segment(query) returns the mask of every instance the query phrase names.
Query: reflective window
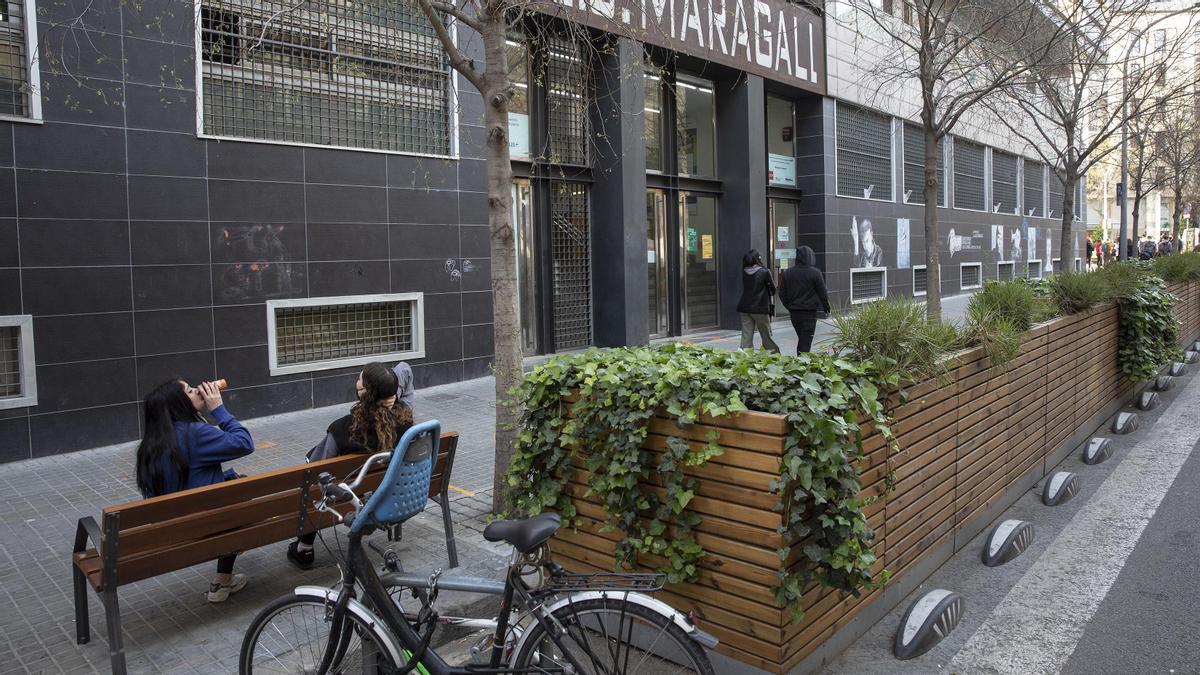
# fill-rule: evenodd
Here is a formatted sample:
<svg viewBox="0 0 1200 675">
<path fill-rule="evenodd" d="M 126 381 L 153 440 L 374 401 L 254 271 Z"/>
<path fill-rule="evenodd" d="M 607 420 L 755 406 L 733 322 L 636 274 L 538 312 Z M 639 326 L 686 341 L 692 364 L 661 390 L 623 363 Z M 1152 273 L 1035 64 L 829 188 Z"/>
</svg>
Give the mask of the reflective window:
<svg viewBox="0 0 1200 675">
<path fill-rule="evenodd" d="M 713 85 L 709 82 L 680 76 L 675 86 L 677 121 L 676 125 L 678 168 L 679 174 L 695 176 L 716 176 L 715 149 L 715 109 Z"/>
<path fill-rule="evenodd" d="M 509 145 L 511 159 L 529 159 L 530 153 L 528 49 L 524 43 L 507 41 L 507 58 L 510 77 L 515 89 L 509 107 Z"/>
<path fill-rule="evenodd" d="M 793 102 L 768 95 L 766 103 L 767 117 L 766 141 L 768 156 L 768 182 L 773 185 L 794 187 L 796 183 L 795 134 L 795 108 Z"/>
<path fill-rule="evenodd" d="M 657 72 L 645 72 L 644 134 L 646 153 L 646 169 L 653 171 L 663 171 L 662 104 L 662 79 Z"/>
</svg>

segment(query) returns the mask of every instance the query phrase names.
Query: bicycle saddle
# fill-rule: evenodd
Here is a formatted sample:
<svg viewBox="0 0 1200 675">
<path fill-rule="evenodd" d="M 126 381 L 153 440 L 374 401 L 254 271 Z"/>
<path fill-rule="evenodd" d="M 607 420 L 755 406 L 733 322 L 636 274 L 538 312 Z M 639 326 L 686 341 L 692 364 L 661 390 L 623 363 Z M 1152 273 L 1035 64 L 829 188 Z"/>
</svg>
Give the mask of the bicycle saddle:
<svg viewBox="0 0 1200 675">
<path fill-rule="evenodd" d="M 493 542 L 504 541 L 512 545 L 521 553 L 528 553 L 540 546 L 553 536 L 562 523 L 559 515 L 554 513 L 544 513 L 522 520 L 508 520 L 494 521 L 486 526 L 483 532 L 484 539 Z"/>
</svg>

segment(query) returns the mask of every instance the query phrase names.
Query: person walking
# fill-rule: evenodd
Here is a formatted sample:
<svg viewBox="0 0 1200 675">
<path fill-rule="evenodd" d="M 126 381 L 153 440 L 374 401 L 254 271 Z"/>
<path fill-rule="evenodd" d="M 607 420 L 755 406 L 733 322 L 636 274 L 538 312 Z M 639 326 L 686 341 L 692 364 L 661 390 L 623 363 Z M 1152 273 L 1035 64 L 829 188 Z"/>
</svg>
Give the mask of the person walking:
<svg viewBox="0 0 1200 675">
<path fill-rule="evenodd" d="M 796 265 L 786 270 L 781 278 L 780 297 L 783 304 L 789 311 L 791 320 L 797 336 L 797 354 L 811 351 L 812 342 L 815 332 L 818 310 L 828 316 L 830 307 L 822 272 L 817 268 L 815 254 L 811 247 L 803 245 L 797 248 Z"/>
<path fill-rule="evenodd" d="M 1094 245 L 1089 235 L 1086 240 L 1085 245 L 1086 264 L 1085 269 L 1091 269 L 1092 265 L 1093 251 Z"/>
<path fill-rule="evenodd" d="M 771 331 L 771 318 L 774 312 L 774 297 L 776 290 L 769 271 L 765 268 L 761 256 L 756 250 L 752 249 L 743 256 L 743 290 L 737 309 L 741 316 L 742 327 L 740 349 L 753 349 L 753 337 L 756 328 L 761 335 L 763 348 L 779 353 L 779 346 L 773 341 Z"/>
</svg>

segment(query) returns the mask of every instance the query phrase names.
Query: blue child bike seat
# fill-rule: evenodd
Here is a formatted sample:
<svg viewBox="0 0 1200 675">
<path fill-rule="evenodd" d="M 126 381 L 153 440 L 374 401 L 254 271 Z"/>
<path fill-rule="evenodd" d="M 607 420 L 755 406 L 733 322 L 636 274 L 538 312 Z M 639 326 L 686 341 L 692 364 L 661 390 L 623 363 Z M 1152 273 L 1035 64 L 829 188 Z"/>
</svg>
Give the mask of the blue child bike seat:
<svg viewBox="0 0 1200 675">
<path fill-rule="evenodd" d="M 401 523 L 421 512 L 428 499 L 433 459 L 437 456 L 441 431 L 440 421 L 432 420 L 415 425 L 407 430 L 397 444 L 382 482 L 354 520 L 351 531 L 358 533 L 368 526 L 384 527 Z"/>
</svg>

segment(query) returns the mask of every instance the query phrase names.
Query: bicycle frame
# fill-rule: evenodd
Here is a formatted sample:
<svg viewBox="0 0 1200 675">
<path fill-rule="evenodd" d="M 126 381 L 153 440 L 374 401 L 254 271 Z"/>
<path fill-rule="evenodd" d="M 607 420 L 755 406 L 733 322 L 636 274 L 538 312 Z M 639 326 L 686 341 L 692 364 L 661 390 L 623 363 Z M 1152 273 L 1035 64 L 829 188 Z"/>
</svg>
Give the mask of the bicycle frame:
<svg viewBox="0 0 1200 675">
<path fill-rule="evenodd" d="M 351 531 L 341 591 L 337 595 L 332 615 L 330 640 L 318 672 L 324 674 L 341 657 L 347 645 L 341 633 L 350 602 L 356 596 L 356 584 L 360 585 L 370 605 L 368 611 L 380 616 L 391 637 L 396 639 L 394 652 L 401 655 L 400 668 L 415 654 L 419 664 L 430 675 L 516 675 L 522 673 L 545 673 L 548 669 L 522 670 L 502 667 L 506 635 L 515 598 L 532 610 L 530 614 L 540 623 L 577 672 L 588 672 L 562 643 L 558 631 L 549 622 L 553 620 L 548 612 L 541 611 L 530 590 L 519 575 L 519 565 L 511 565 L 501 591 L 502 603 L 495 624 L 493 645 L 488 666 L 474 666 L 467 668 L 450 667 L 434 650 L 427 648 L 424 640 L 409 624 L 402 611 L 391 599 L 362 545 L 362 539 L 369 531 L 357 532 Z M 445 585 L 439 584 L 441 588 L 495 594 L 499 583 L 460 578 Z M 403 579 L 405 575 L 394 575 Z"/>
</svg>

